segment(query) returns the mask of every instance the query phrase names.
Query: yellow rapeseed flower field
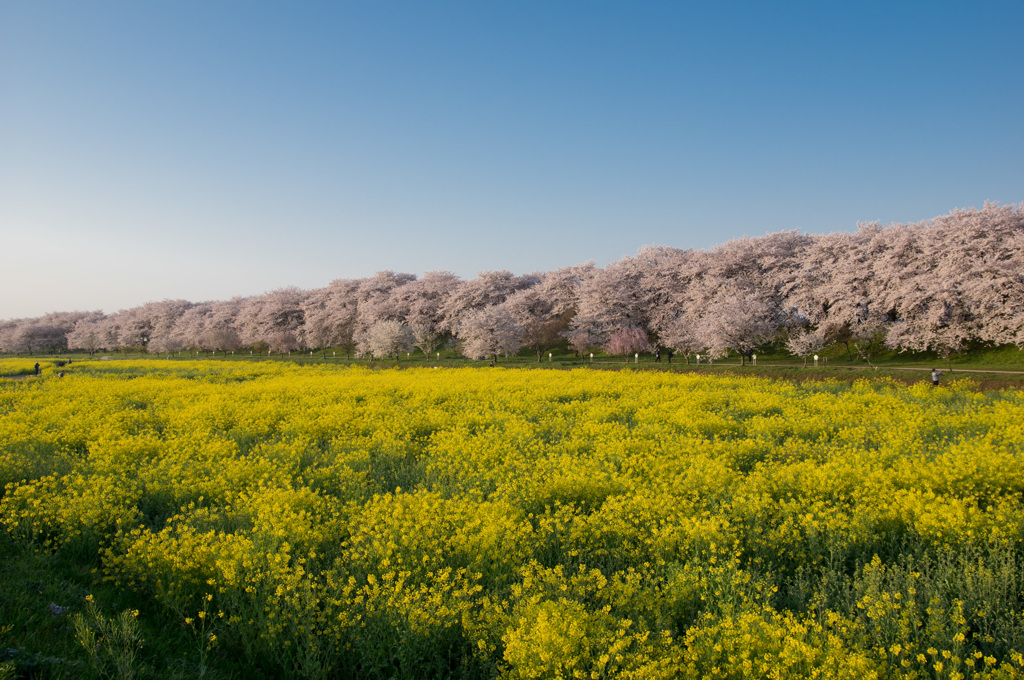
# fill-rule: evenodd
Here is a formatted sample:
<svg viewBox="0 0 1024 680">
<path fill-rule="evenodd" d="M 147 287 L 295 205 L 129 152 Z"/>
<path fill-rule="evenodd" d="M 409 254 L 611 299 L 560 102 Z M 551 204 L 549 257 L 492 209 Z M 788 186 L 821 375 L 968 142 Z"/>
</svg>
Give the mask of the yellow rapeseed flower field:
<svg viewBox="0 0 1024 680">
<path fill-rule="evenodd" d="M 222 652 L 275 675 L 295 677 L 721 678 L 1016 678 L 1024 668 L 1024 396 L 1018 391 L 979 393 L 966 384 L 906 387 L 887 381 L 796 383 L 720 375 L 574 370 L 438 369 L 376 370 L 269 363 L 115 361 L 74 363 L 62 379 L 53 374 L 0 385 L 0 521 L 13 538 L 47 551 L 63 550 L 95 563 L 105 579 L 150 597 L 153 607 L 203 630 Z"/>
</svg>

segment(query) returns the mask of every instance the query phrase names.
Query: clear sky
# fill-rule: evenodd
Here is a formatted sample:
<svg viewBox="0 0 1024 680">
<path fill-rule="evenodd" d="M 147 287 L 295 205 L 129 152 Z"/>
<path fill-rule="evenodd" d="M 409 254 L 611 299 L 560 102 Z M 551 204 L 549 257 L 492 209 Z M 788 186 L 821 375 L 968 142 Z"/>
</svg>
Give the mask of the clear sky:
<svg viewBox="0 0 1024 680">
<path fill-rule="evenodd" d="M 854 230 L 858 221 L 905 222 L 931 218 L 957 208 L 1024 201 L 1024 2 L 668 2 L 580 1 L 372 2 L 90 1 L 6 0 L 0 14 L 0 319 L 55 311 L 118 309 L 167 298 L 222 299 L 294 285 L 307 289 L 385 269 L 417 273 L 448 269 L 467 279 L 488 268 L 525 273 L 594 260 L 602 266 L 650 244 L 703 248 L 737 237 L 790 229 L 818 233 Z"/>
</svg>

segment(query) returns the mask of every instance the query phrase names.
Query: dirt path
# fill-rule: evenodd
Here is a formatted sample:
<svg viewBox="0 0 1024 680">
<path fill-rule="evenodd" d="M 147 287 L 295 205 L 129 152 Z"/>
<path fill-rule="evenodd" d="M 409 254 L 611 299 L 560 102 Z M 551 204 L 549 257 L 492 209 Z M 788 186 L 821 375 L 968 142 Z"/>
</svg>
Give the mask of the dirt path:
<svg viewBox="0 0 1024 680">
<path fill-rule="evenodd" d="M 946 368 L 940 368 L 941 374 L 970 373 L 1007 374 L 1012 375 L 1024 375 L 1024 371 L 985 369 L 979 369 L 957 368 L 952 369 Z M 892 370 L 923 371 L 930 372 L 932 368 L 926 367 L 884 366 L 879 366 L 878 370 Z M 872 366 L 831 365 L 829 366 L 820 366 L 817 368 L 834 369 L 873 370 Z M 758 367 L 791 368 L 801 368 L 803 367 L 795 364 L 759 364 Z M 813 368 L 809 366 L 806 368 Z"/>
<path fill-rule="evenodd" d="M 1024 371 L 995 370 L 977 369 L 968 369 L 960 368 L 952 369 L 944 368 L 939 370 L 944 374 L 951 373 L 981 373 L 1004 374 L 1024 374 Z M 904 367 L 883 367 L 892 370 L 909 370 L 930 371 L 932 368 Z"/>
</svg>

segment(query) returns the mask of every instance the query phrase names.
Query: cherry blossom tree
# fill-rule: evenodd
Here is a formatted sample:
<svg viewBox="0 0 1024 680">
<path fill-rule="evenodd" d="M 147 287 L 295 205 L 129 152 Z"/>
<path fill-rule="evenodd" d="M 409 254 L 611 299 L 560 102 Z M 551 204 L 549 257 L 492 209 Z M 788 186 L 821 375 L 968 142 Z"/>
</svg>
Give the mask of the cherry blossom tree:
<svg viewBox="0 0 1024 680">
<path fill-rule="evenodd" d="M 934 350 L 949 363 L 950 354 L 962 351 L 976 332 L 968 303 L 960 298 L 958 284 L 963 272 L 938 273 L 935 258 L 939 251 L 928 246 L 935 236 L 934 230 L 922 227 L 914 234 L 907 235 L 916 241 L 913 254 L 900 270 L 892 272 L 888 280 L 890 312 L 884 342 L 887 347 L 902 352 L 907 350 L 918 351 Z"/>
<path fill-rule="evenodd" d="M 377 359 L 392 357 L 398 358 L 401 352 L 411 351 L 413 344 L 413 337 L 408 327 L 402 322 L 395 320 L 385 320 L 376 322 L 364 335 L 359 342 L 358 350 L 361 355 L 370 355 Z"/>
<path fill-rule="evenodd" d="M 760 238 L 737 238 L 706 252 L 690 254 L 684 261 L 686 284 L 679 307 L 682 316 L 691 326 L 690 333 L 712 356 L 723 356 L 730 348 L 740 353 L 743 364 L 755 347 L 778 334 L 791 321 L 786 296 L 795 289 L 801 249 L 807 245 L 809 238 L 792 232 L 781 232 Z"/>
<path fill-rule="evenodd" d="M 58 312 L 47 314 L 41 317 L 22 319 L 16 319 L 0 322 L 0 352 L 16 352 L 27 351 L 31 353 L 39 352 L 60 353 L 68 350 L 68 336 L 79 322 L 92 321 L 103 318 L 102 312 Z"/>
<path fill-rule="evenodd" d="M 601 345 L 602 339 L 585 329 L 578 329 L 574 330 L 570 329 L 565 334 L 567 338 L 569 347 L 573 349 L 581 358 L 590 350 Z"/>
<path fill-rule="evenodd" d="M 668 347 L 673 345 L 666 338 L 672 334 L 671 326 L 681 317 L 694 315 L 694 311 L 688 303 L 687 293 L 690 288 L 695 271 L 693 265 L 695 254 L 692 250 L 681 250 L 664 246 L 646 246 L 632 259 L 637 273 L 638 304 L 645 310 L 644 315 L 648 320 L 649 329 L 661 345 Z"/>
<path fill-rule="evenodd" d="M 133 308 L 121 310 L 117 313 L 118 322 L 117 347 L 126 352 L 134 350 L 144 351 L 147 343 L 152 334 L 154 321 L 145 305 Z"/>
<path fill-rule="evenodd" d="M 813 272 L 805 269 L 798 292 L 789 298 L 797 300 L 796 307 L 809 322 L 824 330 L 829 343 L 840 343 L 845 346 L 849 358 L 853 359 L 852 346 L 869 347 L 868 337 L 874 338 L 883 331 L 888 318 L 887 301 L 882 298 L 888 277 L 884 270 L 883 262 L 894 262 L 886 255 L 889 244 L 887 230 L 875 223 L 859 225 L 857 233 L 825 236 L 810 250 L 816 266 Z"/>
<path fill-rule="evenodd" d="M 681 315 L 664 323 L 658 341 L 665 346 L 684 356 L 685 361 L 689 365 L 690 357 L 704 348 L 698 335 L 695 320 L 692 316 L 685 316 Z"/>
<path fill-rule="evenodd" d="M 153 351 L 176 352 L 182 349 L 217 352 L 236 351 L 243 346 L 233 322 L 234 315 L 241 303 L 236 300 L 211 303 L 199 303 L 190 306 L 178 317 L 170 331 L 165 331 L 154 329 L 150 347 Z"/>
<path fill-rule="evenodd" d="M 150 352 L 173 354 L 185 348 L 185 344 L 181 337 L 175 332 L 173 333 L 159 336 L 148 343 L 148 348 Z"/>
<path fill-rule="evenodd" d="M 987 206 L 983 214 L 969 213 L 960 221 L 970 223 L 973 230 L 984 229 L 1000 234 L 1001 238 L 998 246 L 982 252 L 977 259 L 970 278 L 962 286 L 965 297 L 973 302 L 972 311 L 979 325 L 979 340 L 997 345 L 1011 343 L 1024 350 L 1024 203 L 1013 207 Z"/>
<path fill-rule="evenodd" d="M 202 303 L 209 308 L 206 317 L 205 332 L 202 337 L 202 348 L 210 350 L 229 350 L 236 351 L 244 346 L 236 322 L 244 299 L 236 297 L 229 300 Z"/>
<path fill-rule="evenodd" d="M 157 344 L 156 351 L 176 352 L 182 349 L 195 350 L 206 349 L 205 339 L 208 330 L 213 327 L 213 305 L 209 303 L 199 303 L 184 311 L 176 321 L 171 333 L 163 337 Z"/>
<path fill-rule="evenodd" d="M 282 354 L 297 350 L 300 346 L 293 331 L 284 329 L 273 331 L 267 341 L 270 350 Z"/>
<path fill-rule="evenodd" d="M 186 340 L 186 328 L 196 317 L 203 317 L 207 314 L 211 303 L 193 304 L 176 318 L 172 320 L 169 328 L 162 328 L 160 333 L 154 333 L 148 344 L 149 351 L 158 353 L 165 352 L 169 354 L 177 352 L 189 346 Z"/>
<path fill-rule="evenodd" d="M 543 284 L 519 291 L 509 297 L 505 304 L 507 310 L 522 330 L 521 340 L 522 344 L 531 347 L 536 353 L 538 362 L 542 361 L 542 352 L 564 343 L 563 333 L 567 330 L 573 308 L 549 295 Z M 555 313 L 560 306 L 561 312 Z"/>
<path fill-rule="evenodd" d="M 240 301 L 236 323 L 236 330 L 244 346 L 251 346 L 260 341 L 267 342 L 276 351 L 290 351 L 275 349 L 296 343 L 298 333 L 304 321 L 303 305 L 305 293 L 297 288 L 291 287 L 276 290 L 260 296 L 252 297 Z"/>
<path fill-rule="evenodd" d="M 236 351 L 242 347 L 240 339 L 237 334 L 232 328 L 216 326 L 213 326 L 207 330 L 204 336 L 204 346 L 213 351 Z"/>
<path fill-rule="evenodd" d="M 115 318 L 106 316 L 100 312 L 96 312 L 91 315 L 78 321 L 72 330 L 67 336 L 69 349 L 86 351 L 91 355 L 101 349 L 112 349 L 116 347 L 117 328 Z"/>
<path fill-rule="evenodd" d="M 741 358 L 741 365 L 745 365 L 746 360 L 756 348 L 771 340 L 778 332 L 778 313 L 768 301 L 753 292 L 732 292 L 722 294 L 710 307 L 697 323 L 695 333 L 700 342 L 712 357 L 724 357 L 729 350 L 737 351 Z"/>
<path fill-rule="evenodd" d="M 371 277 L 360 281 L 356 292 L 357 310 L 357 332 L 366 332 L 378 322 L 388 320 L 405 321 L 408 311 L 405 298 L 397 294 L 397 290 L 416 280 L 415 275 L 387 270 L 378 272 Z"/>
<path fill-rule="evenodd" d="M 630 357 L 637 353 L 650 351 L 652 347 L 644 330 L 637 327 L 615 329 L 611 332 L 608 339 L 603 348 L 606 353 L 613 355 L 623 355 L 627 364 Z"/>
<path fill-rule="evenodd" d="M 462 313 L 457 335 L 462 339 L 461 351 L 465 356 L 475 359 L 483 359 L 490 357 L 496 362 L 499 355 L 513 355 L 522 347 L 522 328 L 515 320 L 505 305 L 494 305 L 487 307 L 471 309 Z"/>
<path fill-rule="evenodd" d="M 352 340 L 355 330 L 355 319 L 353 315 L 348 317 L 336 314 L 335 311 L 326 306 L 317 305 L 305 308 L 303 335 L 305 345 L 310 348 L 321 350 L 322 355 L 325 359 L 327 348 L 339 346 L 351 353 Z"/>
<path fill-rule="evenodd" d="M 15 351 L 26 351 L 30 354 L 39 353 L 60 353 L 67 349 L 66 329 L 60 325 L 38 321 L 19 325 L 13 341 Z"/>
<path fill-rule="evenodd" d="M 589 261 L 584 263 L 560 268 L 553 271 L 541 274 L 532 275 L 539 279 L 538 290 L 551 305 L 552 314 L 559 316 L 569 313 L 574 316 L 579 306 L 580 293 L 585 282 L 595 275 L 597 270 L 593 261 Z"/>
<path fill-rule="evenodd" d="M 156 341 L 158 347 L 163 345 L 163 338 L 170 338 L 174 333 L 174 329 L 178 319 L 194 304 L 185 300 L 164 300 L 146 304 L 119 312 L 119 326 L 118 345 L 127 348 L 138 348 L 143 351 L 149 351 L 151 342 Z"/>
<path fill-rule="evenodd" d="M 432 354 L 439 348 L 443 346 L 445 341 L 445 334 L 437 330 L 436 326 L 430 322 L 425 320 L 414 321 L 408 325 L 412 338 L 412 342 L 414 346 L 422 351 L 424 355 L 428 357 Z"/>
<path fill-rule="evenodd" d="M 597 336 L 602 344 L 607 342 L 613 332 L 625 328 L 640 328 L 646 331 L 647 317 L 639 284 L 639 270 L 634 261 L 627 258 L 596 272 L 581 283 L 576 314 L 570 322 L 566 337 L 576 337 Z"/>
<path fill-rule="evenodd" d="M 813 237 L 793 231 L 781 231 L 752 239 L 752 254 L 758 273 L 757 290 L 775 304 L 783 314 L 792 315 L 785 302 L 792 296 L 800 284 L 802 271 L 805 264 L 805 256 L 813 241 Z"/>
<path fill-rule="evenodd" d="M 914 324 L 909 337 L 901 345 L 909 348 L 926 346 L 941 354 L 958 351 L 972 341 L 1024 346 L 1024 206 L 1002 206 L 988 203 L 980 210 L 957 210 L 933 220 L 920 233 L 922 262 L 914 267 L 911 277 L 905 279 L 901 292 L 912 297 L 913 309 L 901 309 L 903 319 Z M 895 329 L 897 336 L 905 336 L 904 329 Z"/>
<path fill-rule="evenodd" d="M 448 335 L 443 329 L 444 316 L 443 309 L 453 291 L 458 288 L 460 281 L 456 275 L 446 271 L 432 271 L 425 273 L 422 278 L 410 282 L 394 291 L 393 296 L 397 299 L 392 303 L 398 308 L 404 310 L 407 323 L 413 335 L 415 345 L 428 357 L 444 344 Z"/>
<path fill-rule="evenodd" d="M 950 355 L 962 351 L 973 341 L 1014 342 L 1024 326 L 1024 259 L 1014 242 L 1024 234 L 1024 212 L 1015 206 L 1008 209 L 988 203 L 982 210 L 957 211 L 931 221 L 910 225 L 894 225 L 884 231 L 888 246 L 876 270 L 887 330 L 885 345 L 897 351 L 934 351 L 949 363 Z"/>
<path fill-rule="evenodd" d="M 807 366 L 808 357 L 819 354 L 828 344 L 826 332 L 822 328 L 814 329 L 801 327 L 792 331 L 786 339 L 786 348 L 794 355 L 803 358 L 803 367 Z"/>
<path fill-rule="evenodd" d="M 304 318 L 302 337 L 307 347 L 320 349 L 325 359 L 327 347 L 341 347 L 349 357 L 356 347 L 355 336 L 357 324 L 357 295 L 360 282 L 352 279 L 341 279 L 333 282 L 326 288 L 313 291 L 309 294 L 303 304 Z"/>
<path fill-rule="evenodd" d="M 885 346 L 886 333 L 889 327 L 881 320 L 868 316 L 850 327 L 850 342 L 854 348 L 858 357 L 874 367 L 872 360 Z"/>
<path fill-rule="evenodd" d="M 18 353 L 27 350 L 24 345 L 22 335 L 25 329 L 37 319 L 10 319 L 0 323 L 0 351 L 7 353 Z"/>
<path fill-rule="evenodd" d="M 390 306 L 401 313 L 408 323 L 427 323 L 438 329 L 444 320 L 443 308 L 448 299 L 461 283 L 459 277 L 449 271 L 428 271 L 420 278 L 412 280 L 400 286 L 393 288 L 389 296 Z"/>
<path fill-rule="evenodd" d="M 839 326 L 850 321 L 835 313 L 829 314 L 849 296 L 850 284 L 840 272 L 840 263 L 850 256 L 853 235 L 841 233 L 815 236 L 803 251 L 802 265 L 795 274 L 795 284 L 786 297 L 786 304 L 792 315 L 806 323 L 815 326 Z M 861 266 L 860 271 L 870 273 Z"/>
<path fill-rule="evenodd" d="M 10 319 L 8 320 L 0 320 L 0 352 L 7 353 L 16 353 L 17 344 L 15 339 L 21 322 L 21 319 Z"/>
<path fill-rule="evenodd" d="M 517 276 L 506 270 L 501 271 L 485 271 L 478 274 L 477 278 L 463 282 L 452 292 L 440 310 L 442 315 L 441 329 L 452 333 L 459 334 L 463 318 L 475 311 L 501 304 L 516 291 L 532 287 L 539 282 L 536 276 Z"/>
</svg>

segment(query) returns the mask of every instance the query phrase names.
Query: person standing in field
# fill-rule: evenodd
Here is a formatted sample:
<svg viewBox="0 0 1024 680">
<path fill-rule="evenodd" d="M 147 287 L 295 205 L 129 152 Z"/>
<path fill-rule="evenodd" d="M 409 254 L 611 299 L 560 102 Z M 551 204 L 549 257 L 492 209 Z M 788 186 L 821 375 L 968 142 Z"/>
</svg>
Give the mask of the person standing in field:
<svg viewBox="0 0 1024 680">
<path fill-rule="evenodd" d="M 40 365 L 37 361 L 34 366 L 34 375 L 38 376 L 40 373 Z"/>
<path fill-rule="evenodd" d="M 931 378 L 933 386 L 939 386 L 939 376 L 941 375 L 941 371 L 933 368 L 931 371 Z"/>
</svg>

